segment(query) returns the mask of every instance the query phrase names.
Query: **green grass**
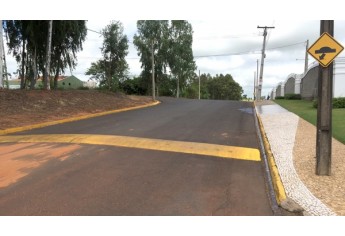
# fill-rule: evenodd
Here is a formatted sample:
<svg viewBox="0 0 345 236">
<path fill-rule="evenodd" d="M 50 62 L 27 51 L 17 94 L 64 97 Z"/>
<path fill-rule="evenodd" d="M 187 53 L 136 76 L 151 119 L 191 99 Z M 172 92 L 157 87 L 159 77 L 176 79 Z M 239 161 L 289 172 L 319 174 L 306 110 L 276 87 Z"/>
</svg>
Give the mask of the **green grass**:
<svg viewBox="0 0 345 236">
<path fill-rule="evenodd" d="M 297 100 L 275 100 L 276 103 L 288 110 L 294 113 L 307 121 L 316 126 L 317 120 L 317 109 L 313 108 L 313 102 L 311 101 Z M 334 138 L 335 138 L 344 144 L 345 144 L 345 109 L 333 109 L 332 116 L 332 133 Z"/>
</svg>

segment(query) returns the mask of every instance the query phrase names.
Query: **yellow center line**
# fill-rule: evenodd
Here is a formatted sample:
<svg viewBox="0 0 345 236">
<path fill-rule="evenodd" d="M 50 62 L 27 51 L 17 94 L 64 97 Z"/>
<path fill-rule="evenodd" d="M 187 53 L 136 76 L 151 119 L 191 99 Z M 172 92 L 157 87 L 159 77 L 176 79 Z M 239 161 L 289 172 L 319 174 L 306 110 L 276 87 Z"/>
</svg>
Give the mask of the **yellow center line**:
<svg viewBox="0 0 345 236">
<path fill-rule="evenodd" d="M 4 136 L 0 136 L 0 143 L 8 143 L 12 142 L 27 143 L 66 143 L 83 144 L 104 145 L 120 147 L 134 148 L 151 150 L 173 152 L 210 156 L 255 161 L 260 161 L 260 153 L 258 149 L 213 144 L 192 142 L 175 141 L 169 140 L 153 139 L 133 137 L 112 135 L 101 135 L 79 134 L 49 134 L 47 135 L 26 135 Z"/>
</svg>

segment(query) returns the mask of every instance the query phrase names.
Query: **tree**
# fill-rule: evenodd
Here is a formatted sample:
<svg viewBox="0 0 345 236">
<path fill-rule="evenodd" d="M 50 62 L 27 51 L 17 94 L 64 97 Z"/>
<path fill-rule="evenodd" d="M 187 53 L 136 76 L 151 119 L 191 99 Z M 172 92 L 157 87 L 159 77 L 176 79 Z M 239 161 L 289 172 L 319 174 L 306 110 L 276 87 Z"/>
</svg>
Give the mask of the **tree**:
<svg viewBox="0 0 345 236">
<path fill-rule="evenodd" d="M 60 74 L 60 73 L 64 73 L 66 68 L 75 69 L 77 57 L 76 54 L 83 49 L 82 46 L 86 38 L 87 33 L 86 22 L 85 20 L 62 20 L 58 21 L 54 21 L 53 33 L 52 48 L 52 64 L 53 72 L 55 72 L 54 81 L 54 89 L 57 89 L 57 80 Z"/>
<path fill-rule="evenodd" d="M 159 85 L 160 80 L 166 72 L 167 61 L 168 33 L 168 20 L 139 20 L 137 22 L 138 34 L 134 34 L 134 40 L 133 42 L 137 49 L 140 57 L 141 67 L 143 70 L 141 76 L 148 78 L 148 76 L 154 74 L 153 83 Z M 152 70 L 152 53 L 154 60 L 154 70 Z M 153 91 L 151 96 L 154 96 L 154 87 L 152 86 Z"/>
<path fill-rule="evenodd" d="M 180 93 L 180 87 L 185 88 L 187 84 L 186 83 L 188 78 L 190 78 L 195 75 L 196 66 L 193 55 L 192 47 L 193 37 L 193 32 L 191 24 L 184 20 L 172 20 L 171 25 L 169 29 L 169 40 L 168 55 L 167 59 L 172 73 L 177 80 L 177 99 Z"/>
<path fill-rule="evenodd" d="M 33 88 L 39 73 L 45 74 L 44 73 L 46 66 L 46 57 L 48 29 L 49 21 L 38 21 L 32 20 L 28 21 L 22 20 L 6 20 L 4 25 L 9 51 L 16 59 L 21 68 L 20 72 L 21 84 L 22 89 L 26 87 L 26 78 L 31 77 L 31 88 Z M 85 21 L 54 21 L 53 23 L 52 42 L 51 63 L 49 63 L 50 68 L 48 73 L 54 72 L 57 74 L 64 71 L 65 67 L 75 68 L 76 62 L 76 52 L 82 49 L 82 43 L 85 39 L 86 35 L 86 30 Z"/>
<path fill-rule="evenodd" d="M 242 87 L 236 82 L 235 82 L 230 74 L 225 74 L 227 75 L 219 74 L 221 75 L 216 75 L 214 79 L 209 80 L 208 85 L 208 89 L 210 94 L 210 98 L 212 99 L 225 100 L 241 100 L 243 91 Z"/>
<path fill-rule="evenodd" d="M 123 28 L 122 24 L 118 21 L 113 21 L 107 26 L 102 30 L 103 40 L 103 45 L 101 49 L 104 58 L 100 60 L 91 64 L 91 67 L 87 70 L 86 75 L 91 75 L 91 78 L 99 81 L 101 87 L 104 86 L 113 91 L 117 90 L 119 86 L 119 82 L 124 79 L 127 75 L 128 65 L 125 58 L 128 53 L 128 41 L 127 36 L 123 34 Z"/>
</svg>

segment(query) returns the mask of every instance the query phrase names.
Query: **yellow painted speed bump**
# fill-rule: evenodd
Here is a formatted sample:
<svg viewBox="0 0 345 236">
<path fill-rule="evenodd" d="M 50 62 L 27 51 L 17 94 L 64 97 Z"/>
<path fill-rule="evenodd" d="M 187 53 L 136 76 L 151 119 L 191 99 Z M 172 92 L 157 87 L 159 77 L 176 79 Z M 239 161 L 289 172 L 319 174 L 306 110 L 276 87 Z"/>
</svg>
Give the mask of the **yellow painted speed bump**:
<svg viewBox="0 0 345 236">
<path fill-rule="evenodd" d="M 260 153 L 258 149 L 221 145 L 204 143 L 190 142 L 143 138 L 123 136 L 109 135 L 72 134 L 50 134 L 48 135 L 24 135 L 0 136 L 0 143 L 24 142 L 27 143 L 66 143 L 83 144 L 104 145 L 120 147 L 134 148 L 151 150 L 172 152 L 192 154 L 225 158 L 229 158 L 253 161 L 260 161 Z"/>
</svg>

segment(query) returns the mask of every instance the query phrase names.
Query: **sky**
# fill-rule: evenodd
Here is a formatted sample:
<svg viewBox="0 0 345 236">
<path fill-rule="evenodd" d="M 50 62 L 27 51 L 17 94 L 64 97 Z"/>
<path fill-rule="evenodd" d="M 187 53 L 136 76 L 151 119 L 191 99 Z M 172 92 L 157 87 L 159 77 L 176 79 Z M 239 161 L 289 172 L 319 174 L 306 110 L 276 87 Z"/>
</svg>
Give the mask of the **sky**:
<svg viewBox="0 0 345 236">
<path fill-rule="evenodd" d="M 124 32 L 129 40 L 129 52 L 126 58 L 129 65 L 129 73 L 132 77 L 141 73 L 141 66 L 137 52 L 132 42 L 133 37 L 137 30 L 136 23 L 138 19 L 184 19 L 189 21 L 193 28 L 193 52 L 197 67 L 196 73 L 209 73 L 213 76 L 217 74 L 231 74 L 235 80 L 241 85 L 247 97 L 253 97 L 254 78 L 257 68 L 257 63 L 261 64 L 261 53 L 263 41 L 263 29 L 258 29 L 257 26 L 272 26 L 276 28 L 268 30 L 266 49 L 266 57 L 264 62 L 262 95 L 267 96 L 278 83 L 286 80 L 289 74 L 293 73 L 300 74 L 304 72 L 304 62 L 306 46 L 306 41 L 309 40 L 309 46 L 315 42 L 320 35 L 320 19 L 311 19 L 314 15 L 304 15 L 303 19 L 296 17 L 292 20 L 284 17 L 294 15 L 290 13 L 295 12 L 297 17 L 303 6 L 300 2 L 301 9 L 293 8 L 293 12 L 288 6 L 280 11 L 267 11 L 271 14 L 265 13 L 266 8 L 261 10 L 262 14 L 255 10 L 251 12 L 247 9 L 248 14 L 237 16 L 235 10 L 228 11 L 232 14 L 220 17 L 215 13 L 200 16 L 200 12 L 211 11 L 214 6 L 205 6 L 204 1 L 200 1 L 201 8 L 191 14 L 185 14 L 182 8 L 175 4 L 171 10 L 159 11 L 145 11 L 145 7 L 134 10 L 132 6 L 133 1 L 124 4 L 123 9 L 129 8 L 128 13 L 124 11 L 116 11 L 116 4 L 114 10 L 102 8 L 101 14 L 96 15 L 90 14 L 85 18 L 84 14 L 88 12 L 97 12 L 97 7 L 86 8 L 87 10 L 76 15 L 87 20 L 88 34 L 83 46 L 83 50 L 77 54 L 78 62 L 76 69 L 64 74 L 68 75 L 73 74 L 85 82 L 90 78 L 84 74 L 92 63 L 101 58 L 102 36 L 92 31 L 100 31 L 113 20 L 120 21 L 124 27 Z M 338 57 L 335 72 L 335 96 L 345 96 L 345 65 L 340 62 L 345 60 L 343 51 Z M 335 37 L 340 44 L 345 45 L 345 21 L 341 19 L 335 19 Z M 8 70 L 11 73 L 17 70 L 17 65 L 13 57 L 7 54 Z M 245 1 L 237 4 L 238 9 L 246 8 Z M 312 64 L 315 60 L 308 55 L 308 64 Z M 61 15 L 53 16 L 53 19 L 64 19 Z M 154 4 L 162 3 L 162 1 L 148 0 Z M 224 8 L 216 7 L 217 11 L 221 14 Z M 307 5 L 304 7 L 314 12 L 312 7 Z M 139 1 L 134 3 L 140 6 L 143 2 Z M 331 19 L 336 18 L 337 14 L 333 14 Z M 196 7 L 188 3 L 187 7 Z M 278 5 L 275 1 L 268 3 Z M 184 1 L 176 0 L 177 4 Z M 42 15 L 42 19 L 48 16 Z M 175 8 L 179 10 L 174 12 Z"/>
<path fill-rule="evenodd" d="M 244 93 L 249 97 L 253 96 L 254 77 L 256 73 L 258 63 L 260 68 L 263 39 L 263 29 L 258 29 L 257 26 L 272 26 L 276 28 L 268 30 L 266 49 L 266 57 L 264 61 L 263 80 L 263 87 L 262 94 L 267 96 L 278 83 L 286 80 L 287 76 L 291 73 L 299 74 L 304 72 L 304 65 L 306 45 L 306 41 L 309 40 L 309 46 L 316 41 L 319 36 L 320 20 L 314 20 L 238 20 L 187 20 L 193 25 L 193 52 L 197 67 L 196 73 L 208 73 L 212 75 L 221 74 L 231 74 L 235 80 L 242 86 Z M 76 69 L 71 73 L 86 82 L 90 77 L 84 74 L 91 64 L 101 58 L 102 36 L 94 31 L 99 32 L 113 20 L 118 20 L 123 24 L 124 32 L 129 40 L 129 52 L 126 58 L 129 65 L 129 75 L 134 76 L 141 74 L 141 65 L 137 51 L 132 43 L 134 35 L 137 31 L 136 20 L 120 19 L 115 19 L 87 20 L 88 33 L 81 52 L 77 53 L 78 63 Z M 339 96 L 345 96 L 345 65 L 338 64 L 336 68 L 335 94 Z M 345 45 L 345 21 L 337 20 L 335 24 L 335 37 L 341 44 Z M 7 54 L 8 68 L 9 73 L 16 71 L 17 65 L 13 57 Z M 307 64 L 312 64 L 315 60 L 309 55 Z M 344 52 L 337 57 L 342 60 Z M 72 74 L 67 70 L 66 75 Z"/>
</svg>

